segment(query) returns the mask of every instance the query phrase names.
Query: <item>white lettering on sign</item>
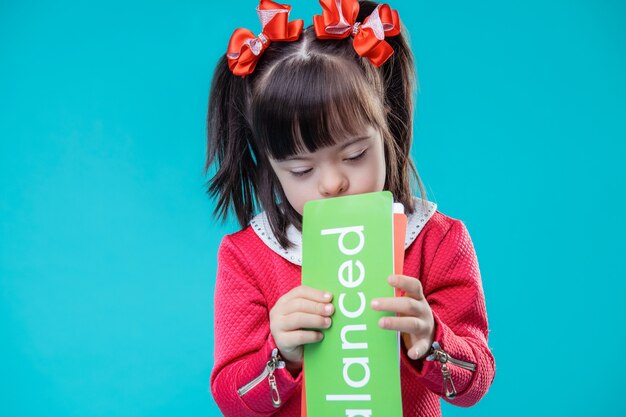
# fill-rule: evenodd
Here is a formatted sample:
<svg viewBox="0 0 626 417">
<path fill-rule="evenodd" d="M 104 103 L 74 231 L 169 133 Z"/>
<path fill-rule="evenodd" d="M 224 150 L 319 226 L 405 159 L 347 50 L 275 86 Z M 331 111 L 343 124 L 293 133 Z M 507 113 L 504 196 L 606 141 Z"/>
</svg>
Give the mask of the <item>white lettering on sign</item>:
<svg viewBox="0 0 626 417">
<path fill-rule="evenodd" d="M 337 240 L 338 247 L 342 254 L 352 256 L 359 254 L 365 245 L 364 225 L 321 230 L 321 236 L 338 235 Z M 354 388 L 365 388 L 369 382 L 370 378 L 369 357 L 343 357 L 343 378 L 347 386 Z M 359 260 L 348 259 L 339 266 L 337 274 L 339 283 L 346 289 L 354 289 L 359 287 L 363 282 L 366 276 L 364 264 Z M 366 298 L 362 291 L 355 292 L 343 292 L 338 295 L 338 311 L 348 319 L 357 319 L 362 316 L 366 306 Z M 360 349 L 367 351 L 368 347 L 368 342 L 358 342 L 354 340 L 356 335 L 367 330 L 366 324 L 347 324 L 342 327 L 340 334 L 342 345 L 342 351 Z M 371 401 L 371 394 L 330 394 L 325 396 L 327 401 Z M 371 409 L 346 409 L 344 414 L 348 417 L 370 417 L 372 413 Z M 346 298 L 348 296 L 356 295 L 358 299 L 358 306 L 353 310 L 355 303 L 349 301 L 350 311 L 346 306 Z M 356 244 L 351 238 L 349 243 L 351 247 L 347 248 L 346 236 L 355 235 L 357 239 Z M 347 341 L 350 333 L 352 341 Z"/>
<path fill-rule="evenodd" d="M 358 358 L 343 358 L 343 373 L 344 381 L 350 386 L 354 388 L 361 388 L 366 385 L 369 381 L 370 375 L 370 371 L 368 363 L 369 362 L 368 358 L 364 357 L 360 357 Z M 350 377 L 349 372 L 349 368 L 353 365 L 357 365 L 361 366 L 364 372 L 364 376 L 359 380 L 354 380 Z"/>
<path fill-rule="evenodd" d="M 363 410 L 359 409 L 360 410 L 354 409 L 347 409 L 345 410 L 346 414 L 346 417 L 370 417 L 372 413 L 372 411 L 368 409 L 367 410 Z"/>
<path fill-rule="evenodd" d="M 363 281 L 365 277 L 365 271 L 362 262 L 358 260 L 355 263 L 351 260 L 347 260 L 341 264 L 338 273 L 338 277 L 339 281 L 344 287 L 349 288 L 354 288 L 360 285 Z M 353 274 L 353 264 L 359 269 L 359 277 L 354 281 Z"/>
<path fill-rule="evenodd" d="M 366 305 L 365 301 L 365 297 L 363 292 L 358 291 L 357 295 L 359 298 L 360 303 L 359 308 L 355 311 L 348 311 L 345 307 L 344 302 L 346 294 L 345 293 L 341 293 L 338 300 L 339 309 L 341 313 L 345 316 L 349 318 L 358 318 L 362 314 L 364 310 Z"/>
<path fill-rule="evenodd" d="M 348 342 L 347 337 L 347 333 L 350 331 L 363 331 L 367 330 L 366 325 L 364 324 L 355 324 L 351 325 L 346 325 L 341 329 L 341 333 L 342 349 L 346 350 L 349 349 L 367 349 L 368 347 L 367 342 L 358 343 L 354 343 Z"/>
<path fill-rule="evenodd" d="M 346 255 L 354 255 L 361 251 L 365 242 L 365 238 L 363 234 L 364 226 L 354 226 L 352 227 L 348 227 L 329 229 L 325 229 L 321 231 L 321 235 L 325 235 L 340 234 L 338 242 L 340 251 Z M 355 248 L 350 249 L 346 248 L 344 242 L 344 238 L 350 233 L 356 233 L 359 238 L 359 242 Z"/>
</svg>

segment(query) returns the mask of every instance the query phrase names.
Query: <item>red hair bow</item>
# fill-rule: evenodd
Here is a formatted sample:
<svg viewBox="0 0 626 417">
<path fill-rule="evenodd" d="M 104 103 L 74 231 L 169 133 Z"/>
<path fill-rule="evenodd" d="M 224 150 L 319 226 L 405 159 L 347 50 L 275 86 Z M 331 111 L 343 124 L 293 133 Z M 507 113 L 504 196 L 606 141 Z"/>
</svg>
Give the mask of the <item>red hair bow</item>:
<svg viewBox="0 0 626 417">
<path fill-rule="evenodd" d="M 351 35 L 354 36 L 353 45 L 356 51 L 360 56 L 368 58 L 376 67 L 380 67 L 394 52 L 392 47 L 384 40 L 386 36 L 397 36 L 400 32 L 400 22 L 398 12 L 386 4 L 378 5 L 374 11 L 361 23 L 355 22 L 359 11 L 359 4 L 357 0 L 320 0 L 323 10 L 322 15 L 315 15 L 313 19 L 317 39 L 343 39 Z"/>
<path fill-rule="evenodd" d="M 261 0 L 256 10 L 262 25 L 262 32 L 257 37 L 249 29 L 238 28 L 234 31 L 230 39 L 227 52 L 228 65 L 233 74 L 243 77 L 252 73 L 262 53 L 272 41 L 294 41 L 298 39 L 302 31 L 304 23 L 301 19 L 288 23 L 288 17 L 292 6 L 280 4 L 267 0 Z"/>
</svg>

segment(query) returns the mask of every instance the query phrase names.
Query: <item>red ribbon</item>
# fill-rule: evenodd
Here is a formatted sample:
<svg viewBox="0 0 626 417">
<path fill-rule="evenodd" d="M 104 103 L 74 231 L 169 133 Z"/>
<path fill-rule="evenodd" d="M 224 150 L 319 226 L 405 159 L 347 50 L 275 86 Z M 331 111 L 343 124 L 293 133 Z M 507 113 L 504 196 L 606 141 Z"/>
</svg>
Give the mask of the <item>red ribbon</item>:
<svg viewBox="0 0 626 417">
<path fill-rule="evenodd" d="M 253 72 L 260 57 L 272 41 L 294 41 L 298 39 L 302 31 L 304 23 L 301 19 L 288 22 L 288 18 L 291 6 L 277 3 L 267 0 L 261 0 L 256 10 L 262 23 L 262 32 L 257 36 L 249 30 L 244 28 L 237 28 L 233 33 L 230 39 L 227 52 L 228 65 L 233 74 L 243 77 Z"/>
<path fill-rule="evenodd" d="M 392 47 L 384 40 L 386 36 L 397 36 L 400 32 L 400 22 L 398 12 L 386 4 L 378 5 L 374 11 L 361 23 L 357 23 L 356 19 L 359 12 L 359 4 L 357 0 L 320 0 L 323 10 L 322 15 L 315 15 L 313 19 L 317 39 L 343 39 L 354 35 L 353 44 L 354 48 L 360 56 L 368 58 L 376 67 L 380 67 L 394 52 Z"/>
</svg>

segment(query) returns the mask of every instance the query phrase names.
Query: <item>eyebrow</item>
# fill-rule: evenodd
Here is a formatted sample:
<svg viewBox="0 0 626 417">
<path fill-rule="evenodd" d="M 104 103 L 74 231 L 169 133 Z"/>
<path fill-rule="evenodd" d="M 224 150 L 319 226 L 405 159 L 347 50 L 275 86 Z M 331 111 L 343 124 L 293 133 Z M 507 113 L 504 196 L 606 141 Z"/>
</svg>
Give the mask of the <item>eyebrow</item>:
<svg viewBox="0 0 626 417">
<path fill-rule="evenodd" d="M 357 137 L 352 139 L 341 145 L 339 149 L 337 150 L 341 151 L 348 147 L 352 145 L 370 138 L 372 136 L 360 136 L 362 137 Z M 277 160 L 279 162 L 284 162 L 288 161 L 301 160 L 305 161 L 311 159 L 309 158 L 296 155 L 292 155 L 294 156 L 289 156 L 283 159 Z"/>
</svg>

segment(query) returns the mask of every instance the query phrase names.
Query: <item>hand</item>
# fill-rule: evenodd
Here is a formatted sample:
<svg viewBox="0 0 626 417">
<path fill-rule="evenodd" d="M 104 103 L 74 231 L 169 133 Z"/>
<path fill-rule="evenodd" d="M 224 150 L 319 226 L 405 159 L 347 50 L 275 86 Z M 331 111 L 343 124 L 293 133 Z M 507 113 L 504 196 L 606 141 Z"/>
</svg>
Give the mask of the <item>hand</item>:
<svg viewBox="0 0 626 417">
<path fill-rule="evenodd" d="M 402 340 L 407 350 L 407 354 L 411 359 L 416 360 L 426 355 L 434 339 L 435 329 L 433 313 L 424 296 L 421 283 L 417 278 L 400 275 L 393 275 L 388 278 L 389 284 L 395 288 L 402 290 L 405 294 L 401 297 L 380 298 L 372 300 L 371 306 L 374 310 L 398 313 L 396 317 L 384 317 L 379 320 L 379 328 L 401 331 Z"/>
<path fill-rule="evenodd" d="M 323 333 L 311 329 L 325 329 L 330 327 L 331 323 L 330 317 L 334 312 L 334 307 L 330 302 L 332 298 L 332 294 L 305 286 L 298 286 L 280 297 L 270 312 L 270 330 L 279 351 L 288 369 L 293 374 L 297 373 L 302 367 L 303 345 L 318 342 L 323 339 Z"/>
</svg>

